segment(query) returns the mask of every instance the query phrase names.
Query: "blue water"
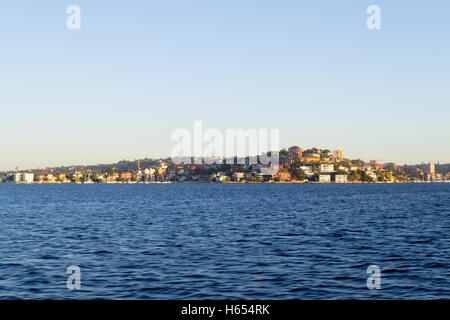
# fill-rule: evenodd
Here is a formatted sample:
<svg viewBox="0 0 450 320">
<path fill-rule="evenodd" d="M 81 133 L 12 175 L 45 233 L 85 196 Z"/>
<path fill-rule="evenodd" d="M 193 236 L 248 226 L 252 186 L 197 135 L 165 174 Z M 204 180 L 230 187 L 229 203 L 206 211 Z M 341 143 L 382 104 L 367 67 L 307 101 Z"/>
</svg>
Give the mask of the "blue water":
<svg viewBox="0 0 450 320">
<path fill-rule="evenodd" d="M 302 184 L 195 184 L 111 185 L 23 185 L 0 184 L 0 299 L 7 299 L 253 299 L 450 299 L 450 184 L 374 184 L 324 185 Z M 374 264 L 381 268 L 381 290 L 368 290 L 366 283 L 368 266 Z M 68 290 L 66 268 L 75 264 L 81 268 L 81 290 Z"/>
</svg>

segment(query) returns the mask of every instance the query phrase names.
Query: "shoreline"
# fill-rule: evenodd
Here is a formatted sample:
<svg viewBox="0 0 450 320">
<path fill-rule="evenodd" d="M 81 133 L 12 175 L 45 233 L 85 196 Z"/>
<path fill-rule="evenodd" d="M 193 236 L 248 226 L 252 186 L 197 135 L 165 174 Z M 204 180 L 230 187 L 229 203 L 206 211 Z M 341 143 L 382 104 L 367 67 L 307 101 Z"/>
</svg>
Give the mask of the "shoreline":
<svg viewBox="0 0 450 320">
<path fill-rule="evenodd" d="M 103 185 L 112 184 L 192 184 L 258 184 L 336 184 L 340 185 L 347 184 L 400 184 L 423 183 L 427 184 L 434 183 L 450 183 L 450 181 L 401 181 L 393 182 L 387 181 L 365 182 L 357 181 L 359 182 L 312 182 L 292 181 L 288 181 L 252 182 L 220 182 L 198 181 L 174 181 L 152 182 L 138 182 L 134 181 L 128 182 L 14 182 L 11 181 L 7 182 L 0 182 L 0 184 L 29 185 L 39 184 L 50 185 L 61 184 L 65 185 L 69 184 L 80 185 L 99 184 Z"/>
</svg>

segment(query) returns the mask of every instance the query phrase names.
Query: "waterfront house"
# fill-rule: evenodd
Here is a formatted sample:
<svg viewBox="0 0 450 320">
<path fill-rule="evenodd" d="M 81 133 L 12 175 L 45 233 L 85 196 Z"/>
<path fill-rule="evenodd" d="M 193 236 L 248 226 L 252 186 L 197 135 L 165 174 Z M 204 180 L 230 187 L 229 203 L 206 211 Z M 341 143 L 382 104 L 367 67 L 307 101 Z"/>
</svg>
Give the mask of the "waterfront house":
<svg viewBox="0 0 450 320">
<path fill-rule="evenodd" d="M 320 174 L 319 177 L 319 182 L 324 183 L 330 183 L 331 181 L 331 176 L 328 174 Z"/>
<path fill-rule="evenodd" d="M 291 174 L 288 172 L 287 172 L 282 171 L 278 172 L 273 176 L 274 178 L 279 180 L 282 181 L 290 181 L 291 179 Z"/>
<path fill-rule="evenodd" d="M 32 173 L 14 173 L 13 177 L 13 181 L 16 182 L 32 183 L 34 180 L 34 174 Z"/>
<path fill-rule="evenodd" d="M 347 183 L 347 175 L 342 174 L 338 174 L 334 176 L 334 182 L 337 183 Z"/>
<path fill-rule="evenodd" d="M 242 172 L 235 172 L 233 175 L 233 180 L 238 182 L 244 179 L 244 173 Z"/>
</svg>

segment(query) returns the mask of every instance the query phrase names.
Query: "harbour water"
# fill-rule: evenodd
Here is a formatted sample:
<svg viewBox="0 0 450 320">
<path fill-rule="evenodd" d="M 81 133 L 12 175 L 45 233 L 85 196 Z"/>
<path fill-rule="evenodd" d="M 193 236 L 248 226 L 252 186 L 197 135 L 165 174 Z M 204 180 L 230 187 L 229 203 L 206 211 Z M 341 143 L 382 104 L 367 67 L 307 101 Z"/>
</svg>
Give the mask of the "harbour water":
<svg viewBox="0 0 450 320">
<path fill-rule="evenodd" d="M 213 184 L 175 183 L 171 184 L 152 184 L 26 185 L 0 184 L 0 299 L 295 299 L 450 299 L 450 183 L 418 184 Z M 372 264 L 381 268 L 381 290 L 367 289 L 367 269 Z M 77 265 L 81 271 L 81 290 L 67 289 L 67 266 Z"/>
</svg>

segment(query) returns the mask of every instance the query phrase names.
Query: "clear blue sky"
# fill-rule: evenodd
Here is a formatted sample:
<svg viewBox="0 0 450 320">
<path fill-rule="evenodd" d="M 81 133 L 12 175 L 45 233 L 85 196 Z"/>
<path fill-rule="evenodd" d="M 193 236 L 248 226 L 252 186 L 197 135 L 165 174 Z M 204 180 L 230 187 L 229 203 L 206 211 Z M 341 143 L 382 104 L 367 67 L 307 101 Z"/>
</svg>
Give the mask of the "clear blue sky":
<svg viewBox="0 0 450 320">
<path fill-rule="evenodd" d="M 280 128 L 281 146 L 299 145 L 303 147 L 342 148 L 348 157 L 410 163 L 434 161 L 450 162 L 450 1 L 355 1 L 246 0 L 96 1 L 89 0 L 53 1 L 18 0 L 0 2 L 0 71 L 1 145 L 0 170 L 61 165 L 106 163 L 126 159 L 168 156 L 173 145 L 170 140 L 171 131 L 178 128 L 192 129 L 194 120 L 202 120 L 206 128 Z M 366 9 L 371 3 L 381 7 L 382 30 L 372 32 L 366 28 Z M 69 31 L 66 27 L 66 9 L 71 3 L 81 7 L 81 30 Z"/>
</svg>

